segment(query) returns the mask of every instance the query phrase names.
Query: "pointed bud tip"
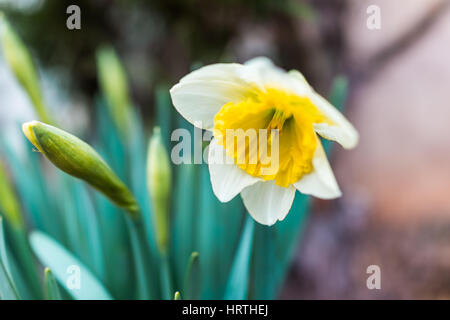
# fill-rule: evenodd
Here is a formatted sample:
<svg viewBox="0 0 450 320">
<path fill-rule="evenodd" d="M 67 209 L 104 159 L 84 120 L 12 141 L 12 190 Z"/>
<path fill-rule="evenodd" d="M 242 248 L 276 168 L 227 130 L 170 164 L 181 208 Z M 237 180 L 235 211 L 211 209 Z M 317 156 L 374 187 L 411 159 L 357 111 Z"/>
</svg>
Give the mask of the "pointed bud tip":
<svg viewBox="0 0 450 320">
<path fill-rule="evenodd" d="M 155 134 L 159 135 L 161 132 L 161 130 L 159 126 L 155 126 L 153 129 L 153 134 Z"/>
<path fill-rule="evenodd" d="M 27 139 L 41 152 L 42 152 L 41 148 L 34 132 L 33 129 L 35 127 L 42 124 L 41 122 L 34 120 L 29 122 L 23 123 L 22 128 L 22 130 Z"/>
</svg>

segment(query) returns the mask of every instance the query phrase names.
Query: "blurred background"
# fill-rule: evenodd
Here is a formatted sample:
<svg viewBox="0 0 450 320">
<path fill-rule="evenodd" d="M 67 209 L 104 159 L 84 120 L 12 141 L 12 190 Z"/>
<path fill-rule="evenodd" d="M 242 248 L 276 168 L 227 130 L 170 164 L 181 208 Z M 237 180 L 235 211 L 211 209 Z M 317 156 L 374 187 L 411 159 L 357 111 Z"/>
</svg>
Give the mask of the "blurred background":
<svg viewBox="0 0 450 320">
<path fill-rule="evenodd" d="M 349 95 L 345 113 L 361 134 L 360 145 L 353 151 L 344 151 L 338 146 L 334 147 L 331 161 L 344 196 L 336 201 L 316 201 L 299 244 L 298 251 L 280 298 L 290 299 L 341 298 L 401 298 L 450 299 L 450 131 L 449 127 L 450 69 L 450 5 L 448 0 L 369 0 L 310 0 L 259 0 L 122 0 L 71 1 L 61 0 L 0 0 L 0 6 L 32 52 L 40 68 L 46 102 L 70 132 L 88 131 L 96 114 L 92 110 L 98 87 L 95 53 L 100 46 L 111 43 L 125 64 L 132 96 L 148 124 L 154 123 L 154 94 L 158 87 L 174 84 L 194 66 L 220 62 L 242 62 L 259 55 L 268 56 L 285 69 L 299 69 L 317 91 L 328 96 L 333 79 L 340 74 L 349 82 Z M 0 58 L 0 133 L 14 140 L 19 134 L 16 124 L 34 117 L 30 101 Z M 81 8 L 81 30 L 68 30 L 66 8 L 75 3 Z M 368 290 L 366 285 L 368 265 L 378 265 L 381 269 L 381 290 Z M 366 25 L 369 15 L 366 11 L 371 4 L 381 8 L 381 30 L 369 30 Z"/>
</svg>

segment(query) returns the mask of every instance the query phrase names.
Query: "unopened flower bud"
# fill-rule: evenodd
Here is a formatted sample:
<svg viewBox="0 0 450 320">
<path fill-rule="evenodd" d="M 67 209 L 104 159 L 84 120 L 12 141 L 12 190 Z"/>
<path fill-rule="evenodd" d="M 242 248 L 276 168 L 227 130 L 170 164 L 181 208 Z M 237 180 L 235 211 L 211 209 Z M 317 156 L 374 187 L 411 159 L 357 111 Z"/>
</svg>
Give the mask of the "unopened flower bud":
<svg viewBox="0 0 450 320">
<path fill-rule="evenodd" d="M 126 210 L 132 214 L 137 215 L 139 208 L 137 203 L 133 195 L 102 158 L 92 147 L 75 136 L 55 127 L 36 121 L 32 121 L 23 124 L 22 128 L 25 135 L 31 143 L 57 167 L 63 171 L 73 176 L 83 180 L 102 193 L 118 206 Z"/>
<path fill-rule="evenodd" d="M 100 84 L 105 97 L 112 117 L 120 131 L 125 135 L 128 130 L 130 115 L 130 103 L 128 85 L 125 71 L 118 57 L 112 48 L 103 48 L 97 52 L 97 65 Z"/>
<path fill-rule="evenodd" d="M 154 131 L 149 143 L 147 162 L 147 184 L 153 207 L 154 222 L 157 244 L 160 252 L 165 253 L 167 248 L 169 236 L 169 205 L 171 185 L 171 169 L 167 151 L 162 141 L 160 129 L 157 126 Z"/>
<path fill-rule="evenodd" d="M 26 47 L 18 36 L 14 31 L 2 13 L 0 11 L 0 38 L 3 49 L 4 56 L 6 61 L 14 73 L 17 79 L 28 95 L 40 119 L 45 122 L 52 123 L 51 119 L 44 102 L 36 70 L 31 56 Z"/>
</svg>

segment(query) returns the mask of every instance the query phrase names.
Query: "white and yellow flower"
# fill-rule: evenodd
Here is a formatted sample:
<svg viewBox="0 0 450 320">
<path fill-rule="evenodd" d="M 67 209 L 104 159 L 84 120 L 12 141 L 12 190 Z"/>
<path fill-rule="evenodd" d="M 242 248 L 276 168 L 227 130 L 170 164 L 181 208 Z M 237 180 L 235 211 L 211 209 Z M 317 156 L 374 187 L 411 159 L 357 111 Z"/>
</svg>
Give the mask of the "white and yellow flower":
<svg viewBox="0 0 450 320">
<path fill-rule="evenodd" d="M 244 64 L 216 64 L 203 67 L 185 76 L 170 91 L 174 106 L 182 116 L 195 125 L 207 130 L 212 130 L 214 137 L 209 146 L 209 169 L 213 191 L 220 201 L 227 202 L 240 193 L 246 208 L 252 217 L 261 224 L 272 225 L 278 220 L 283 220 L 292 206 L 296 190 L 319 198 L 328 199 L 339 197 L 341 193 L 317 134 L 324 138 L 338 142 L 345 148 L 349 149 L 355 147 L 358 141 L 358 134 L 354 128 L 337 109 L 313 90 L 298 70 L 287 72 L 273 65 L 269 59 L 260 57 L 253 59 Z M 227 130 L 236 130 L 261 129 L 276 130 L 278 139 L 279 159 L 277 169 L 269 174 L 263 174 L 264 165 L 261 158 L 255 162 L 249 162 L 249 143 L 228 149 Z M 225 153 L 229 161 L 225 162 L 215 159 Z M 244 153 L 246 161 L 236 161 Z"/>
</svg>

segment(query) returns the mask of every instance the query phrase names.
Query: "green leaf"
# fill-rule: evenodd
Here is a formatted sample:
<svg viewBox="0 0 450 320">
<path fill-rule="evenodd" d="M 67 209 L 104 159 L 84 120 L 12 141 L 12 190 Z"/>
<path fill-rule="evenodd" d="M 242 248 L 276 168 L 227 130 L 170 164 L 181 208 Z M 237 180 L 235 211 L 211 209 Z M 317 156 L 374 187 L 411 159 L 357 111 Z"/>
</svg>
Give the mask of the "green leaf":
<svg viewBox="0 0 450 320">
<path fill-rule="evenodd" d="M 330 102 L 338 109 L 342 111 L 346 103 L 348 94 L 348 89 L 349 85 L 347 77 L 346 77 L 342 75 L 339 75 L 334 78 L 330 92 Z"/>
<path fill-rule="evenodd" d="M 25 45 L 8 22 L 2 13 L 0 11 L 0 41 L 3 48 L 3 55 L 6 61 L 14 73 L 18 81 L 27 93 L 35 109 L 41 120 L 48 123 L 52 122 L 49 114 L 44 102 L 43 97 L 38 78 L 38 74 L 34 65 L 33 59 Z"/>
<path fill-rule="evenodd" d="M 185 274 L 183 289 L 184 294 L 186 299 L 194 299 L 198 298 L 200 286 L 201 277 L 199 269 L 199 256 L 198 252 L 192 252 L 189 259 L 186 269 Z"/>
<path fill-rule="evenodd" d="M 153 215 L 147 190 L 147 180 L 142 178 L 142 176 L 146 169 L 147 141 L 144 136 L 144 129 L 142 121 L 142 116 L 138 110 L 133 109 L 131 113 L 131 129 L 130 140 L 127 146 L 127 158 L 129 165 L 130 184 L 132 188 L 132 192 L 136 195 L 138 201 L 142 212 L 146 213 L 141 216 L 143 220 L 148 243 L 152 254 L 155 258 L 158 255 L 156 246 L 156 242 L 153 235 Z"/>
<path fill-rule="evenodd" d="M 241 199 L 238 197 L 227 203 L 221 203 L 214 194 L 211 187 L 210 176 L 207 164 L 203 164 L 200 168 L 200 184 L 199 214 L 196 220 L 197 224 L 195 234 L 197 242 L 196 250 L 201 254 L 200 264 L 202 283 L 201 299 L 221 299 L 224 293 L 237 244 L 244 214 L 242 207 Z"/>
<path fill-rule="evenodd" d="M 329 99 L 332 105 L 342 112 L 345 106 L 347 100 L 348 94 L 348 89 L 349 85 L 347 77 L 339 75 L 334 78 L 330 92 Z M 326 152 L 330 152 L 332 141 L 323 139 L 323 146 Z"/>
<path fill-rule="evenodd" d="M 43 230 L 55 236 L 58 234 L 57 226 L 51 216 L 53 210 L 46 191 L 45 184 L 45 180 L 39 168 L 39 159 L 32 154 L 32 145 L 27 141 L 25 137 L 21 140 L 15 142 L 19 147 L 23 147 L 27 153 L 24 159 L 18 156 L 10 140 L 4 136 L 0 136 L 0 142 L 2 153 L 7 161 L 10 170 L 20 199 L 23 206 L 24 212 L 28 212 L 33 226 L 41 230 Z M 16 128 L 20 131 L 20 125 Z"/>
<path fill-rule="evenodd" d="M 44 275 L 45 292 L 45 296 L 47 300 L 62 300 L 60 291 L 57 283 L 52 273 L 50 268 L 45 268 Z"/>
<path fill-rule="evenodd" d="M 164 299 L 168 300 L 171 298 L 172 288 L 172 282 L 170 269 L 169 260 L 166 254 L 162 254 L 160 264 L 160 273 L 161 285 L 162 299 Z"/>
<path fill-rule="evenodd" d="M 50 237 L 38 231 L 33 231 L 30 236 L 30 242 L 34 252 L 43 265 L 49 266 L 53 272 L 55 277 L 61 286 L 65 288 L 70 295 L 76 299 L 81 300 L 90 300 L 94 299 L 99 300 L 108 300 L 112 298 L 101 283 L 83 263 L 76 258 L 67 250 Z M 70 288 L 68 285 L 68 279 L 78 275 L 80 276 L 80 284 L 79 288 Z M 70 268 L 74 266 L 78 268 L 80 274 L 70 274 Z"/>
<path fill-rule="evenodd" d="M 134 263 L 137 286 L 137 298 L 143 300 L 155 298 L 150 290 L 149 283 L 150 285 L 149 274 L 154 274 L 150 269 L 149 271 L 149 266 L 146 261 L 145 250 L 147 247 L 144 245 L 146 244 L 144 230 L 143 231 L 142 221 L 133 221 L 130 217 L 126 216 L 126 221 L 130 238 Z"/>
<path fill-rule="evenodd" d="M 8 263 L 10 267 L 11 273 L 11 278 L 13 281 L 19 297 L 24 300 L 42 299 L 42 289 L 40 284 L 38 280 L 39 287 L 38 288 L 39 292 L 37 295 L 34 291 L 33 285 L 30 281 L 27 272 L 22 271 L 21 264 L 19 264 L 9 248 L 7 248 Z M 34 273 L 32 276 L 34 277 Z"/>
<path fill-rule="evenodd" d="M 105 47 L 97 51 L 97 67 L 99 80 L 103 93 L 107 100 L 111 115 L 120 131 L 123 136 L 126 136 L 128 132 L 130 124 L 129 120 L 131 103 L 130 103 L 128 83 L 125 70 L 119 58 L 112 47 Z"/>
<path fill-rule="evenodd" d="M 125 181 L 127 177 L 126 151 L 124 146 L 123 137 L 121 137 L 117 127 L 114 124 L 110 114 L 107 109 L 107 104 L 103 97 L 96 97 L 95 100 L 97 125 L 96 126 L 97 134 L 99 141 L 99 150 L 101 154 L 121 179 Z M 135 131 L 135 122 L 132 127 Z M 143 144 L 141 148 L 144 148 Z"/>
<path fill-rule="evenodd" d="M 9 300 L 15 300 L 19 298 L 15 285 L 11 276 L 10 268 L 7 255 L 5 241 L 3 225 L 3 219 L 0 215 L 0 299 Z"/>
<path fill-rule="evenodd" d="M 130 248 L 129 237 L 125 220 L 127 216 L 119 209 L 99 193 L 94 193 L 95 204 L 98 209 L 100 226 L 101 226 L 101 236 L 106 265 L 105 272 L 105 278 L 104 282 L 111 294 L 117 299 L 129 299 L 134 293 L 134 288 L 129 284 L 134 282 L 133 263 L 133 256 Z M 131 272 L 116 272 L 116 269 L 127 270 Z M 115 268 L 109 268 L 110 264 L 116 266 Z"/>
<path fill-rule="evenodd" d="M 170 135 L 172 131 L 172 115 L 173 109 L 169 92 L 169 87 L 165 85 L 160 85 L 156 87 L 155 94 L 155 100 L 156 112 L 157 124 L 161 129 L 162 140 L 168 150 L 170 147 Z"/>
<path fill-rule="evenodd" d="M 194 226 L 197 224 L 195 219 L 196 213 L 195 209 L 197 202 L 195 196 L 199 194 L 197 188 L 187 188 L 185 186 L 194 185 L 198 174 L 197 166 L 190 164 L 182 164 L 175 167 L 175 175 L 174 192 L 172 208 L 172 213 L 171 248 L 170 252 L 172 264 L 174 267 L 175 282 L 180 286 L 183 284 L 183 280 L 185 276 L 186 268 L 192 252 L 194 250 L 195 236 Z M 185 290 L 182 295 L 190 297 Z"/>
<path fill-rule="evenodd" d="M 74 187 L 73 192 L 74 199 L 76 199 L 75 206 L 80 224 L 80 232 L 78 235 L 79 242 L 82 238 L 85 245 L 84 250 L 84 254 L 87 258 L 86 261 L 89 261 L 89 265 L 95 273 L 100 279 L 104 279 L 105 268 L 103 248 L 101 242 L 100 227 L 98 219 L 98 216 L 88 192 L 86 185 L 81 183 L 78 181 L 71 181 Z"/>
<path fill-rule="evenodd" d="M 9 222 L 13 228 L 23 230 L 25 227 L 20 210 L 20 207 L 12 186 L 5 169 L 2 163 L 0 161 L 0 209 L 4 214 L 5 217 Z"/>
<path fill-rule="evenodd" d="M 254 227 L 255 221 L 248 215 L 242 234 L 242 235 L 236 254 L 231 270 L 225 291 L 224 300 L 242 300 L 247 298 L 251 257 L 252 253 L 253 239 Z"/>
<path fill-rule="evenodd" d="M 181 295 L 179 291 L 176 291 L 174 295 L 174 300 L 182 300 Z"/>
</svg>

